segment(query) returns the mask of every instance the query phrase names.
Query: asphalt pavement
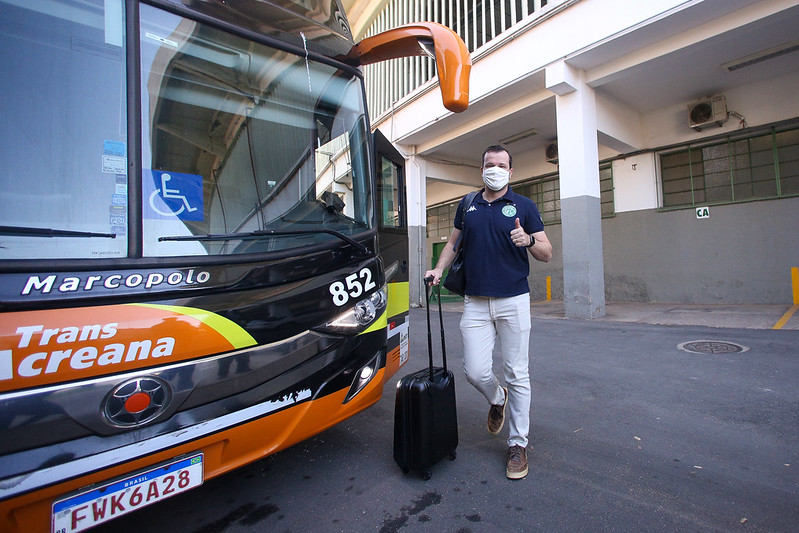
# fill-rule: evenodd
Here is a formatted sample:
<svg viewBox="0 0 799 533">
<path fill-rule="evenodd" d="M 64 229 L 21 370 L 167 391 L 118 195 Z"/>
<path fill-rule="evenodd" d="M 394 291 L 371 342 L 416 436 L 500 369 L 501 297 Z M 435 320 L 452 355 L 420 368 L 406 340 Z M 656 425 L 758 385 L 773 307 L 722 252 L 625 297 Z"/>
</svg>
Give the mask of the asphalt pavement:
<svg viewBox="0 0 799 533">
<path fill-rule="evenodd" d="M 455 372 L 458 404 L 459 445 L 455 461 L 445 459 L 433 468 L 430 481 L 400 471 L 391 455 L 395 388 L 389 384 L 378 404 L 312 439 L 205 484 L 199 488 L 117 520 L 97 529 L 116 533 L 148 531 L 193 532 L 443 532 L 750 531 L 799 531 L 799 332 L 793 315 L 778 329 L 771 329 L 792 307 L 747 309 L 731 306 L 607 307 L 607 317 L 593 320 L 564 319 L 562 304 L 546 302 L 534 305 L 531 345 L 532 411 L 529 456 L 531 469 L 526 479 L 511 482 L 504 475 L 507 428 L 497 437 L 485 431 L 486 402 L 463 378 L 458 303 L 446 303 L 444 315 L 450 368 Z M 400 376 L 426 366 L 425 309 L 412 309 L 411 359 Z"/>
</svg>

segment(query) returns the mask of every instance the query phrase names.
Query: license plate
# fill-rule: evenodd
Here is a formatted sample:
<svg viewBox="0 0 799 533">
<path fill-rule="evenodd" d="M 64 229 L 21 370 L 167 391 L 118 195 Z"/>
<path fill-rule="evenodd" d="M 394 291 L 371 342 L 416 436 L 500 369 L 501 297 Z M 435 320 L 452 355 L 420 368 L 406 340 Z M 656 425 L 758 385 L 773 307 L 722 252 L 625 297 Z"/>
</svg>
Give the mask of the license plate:
<svg viewBox="0 0 799 533">
<path fill-rule="evenodd" d="M 68 533 L 79 532 L 196 487 L 203 483 L 203 454 L 200 453 L 174 462 L 126 477 L 54 502 L 52 509 L 52 533 Z"/>
</svg>

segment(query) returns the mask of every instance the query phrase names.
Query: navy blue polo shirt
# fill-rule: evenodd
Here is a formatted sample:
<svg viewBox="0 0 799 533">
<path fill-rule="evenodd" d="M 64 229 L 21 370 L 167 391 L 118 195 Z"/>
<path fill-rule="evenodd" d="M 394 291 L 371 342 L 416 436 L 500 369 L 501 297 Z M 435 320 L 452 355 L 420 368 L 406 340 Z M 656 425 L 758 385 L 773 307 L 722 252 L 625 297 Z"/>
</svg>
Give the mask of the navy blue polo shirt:
<svg viewBox="0 0 799 533">
<path fill-rule="evenodd" d="M 461 230 L 461 244 L 464 248 L 465 258 L 464 263 L 466 275 L 466 294 L 487 297 L 511 297 L 530 292 L 527 280 L 529 272 L 528 252 L 526 248 L 514 246 L 509 233 L 515 228 L 515 221 L 518 217 L 522 228 L 529 234 L 543 231 L 544 227 L 538 208 L 533 201 L 528 198 L 514 193 L 509 186 L 507 192 L 500 198 L 490 203 L 483 198 L 482 191 L 475 196 L 471 206 L 464 206 L 465 198 L 459 203 L 454 220 L 454 227 Z"/>
</svg>

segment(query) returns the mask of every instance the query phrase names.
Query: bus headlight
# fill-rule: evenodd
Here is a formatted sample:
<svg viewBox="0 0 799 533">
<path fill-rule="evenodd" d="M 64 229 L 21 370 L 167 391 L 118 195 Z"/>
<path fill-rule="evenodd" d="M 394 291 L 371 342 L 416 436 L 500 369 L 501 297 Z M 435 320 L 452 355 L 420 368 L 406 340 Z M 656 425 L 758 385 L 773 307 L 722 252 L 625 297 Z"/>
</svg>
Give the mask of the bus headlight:
<svg viewBox="0 0 799 533">
<path fill-rule="evenodd" d="M 358 302 L 355 306 L 353 310 L 355 321 L 361 325 L 366 325 L 372 322 L 376 315 L 376 310 L 375 306 L 369 298 Z"/>
<path fill-rule="evenodd" d="M 362 390 L 372 379 L 376 373 L 380 360 L 380 354 L 379 354 L 357 372 L 343 403 L 346 404 Z"/>
<path fill-rule="evenodd" d="M 326 323 L 314 329 L 334 333 L 354 334 L 364 330 L 378 317 L 382 314 L 386 307 L 387 299 L 384 289 L 377 291 L 368 297 L 357 302 L 353 307 Z"/>
</svg>

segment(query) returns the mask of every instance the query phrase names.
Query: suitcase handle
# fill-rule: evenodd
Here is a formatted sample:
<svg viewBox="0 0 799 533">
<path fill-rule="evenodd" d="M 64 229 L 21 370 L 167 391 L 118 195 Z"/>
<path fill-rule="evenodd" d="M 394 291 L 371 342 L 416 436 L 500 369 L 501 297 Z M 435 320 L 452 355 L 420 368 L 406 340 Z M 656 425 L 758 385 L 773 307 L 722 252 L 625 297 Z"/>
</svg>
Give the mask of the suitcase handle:
<svg viewBox="0 0 799 533">
<path fill-rule="evenodd" d="M 429 364 L 430 378 L 432 381 L 434 373 L 433 368 L 432 338 L 430 314 L 429 310 L 431 297 L 431 287 L 434 276 L 430 276 L 424 279 L 426 294 L 426 308 L 427 326 L 428 346 Z M 446 351 L 445 342 L 445 333 L 443 323 L 443 317 L 440 290 L 440 284 L 435 286 L 437 295 L 441 342 L 442 349 L 443 367 L 444 373 L 447 373 Z"/>
</svg>

